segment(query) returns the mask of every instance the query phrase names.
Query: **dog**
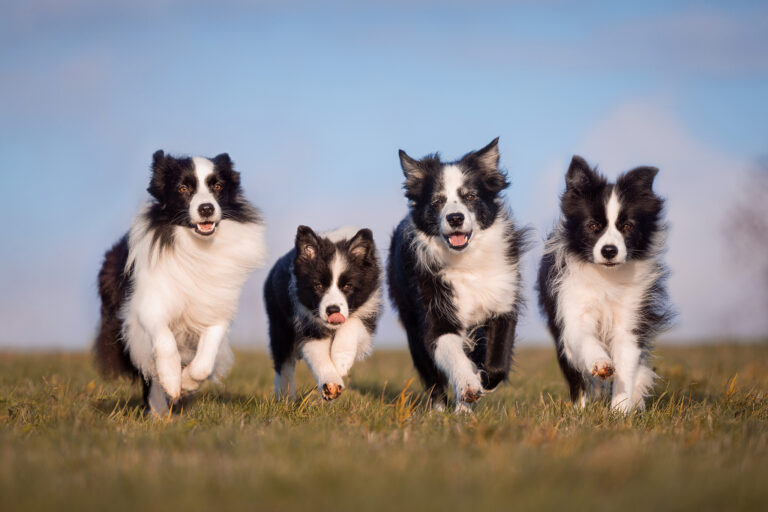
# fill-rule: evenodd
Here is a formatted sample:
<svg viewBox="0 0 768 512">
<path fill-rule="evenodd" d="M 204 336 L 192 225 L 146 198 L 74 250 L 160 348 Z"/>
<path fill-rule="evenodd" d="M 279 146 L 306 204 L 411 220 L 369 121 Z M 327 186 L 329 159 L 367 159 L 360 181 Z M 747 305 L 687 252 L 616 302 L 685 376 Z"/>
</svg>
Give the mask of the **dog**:
<svg viewBox="0 0 768 512">
<path fill-rule="evenodd" d="M 433 407 L 442 411 L 447 403 L 445 387 L 449 385 L 455 395 L 457 411 L 471 411 L 471 404 L 508 377 L 510 368 L 518 316 L 522 305 L 520 289 L 520 258 L 524 249 L 526 230 L 517 228 L 509 210 L 500 195 L 509 185 L 506 175 L 499 167 L 498 137 L 482 149 L 468 153 L 455 162 L 442 162 L 438 154 L 433 154 L 416 161 L 401 150 L 399 154 L 409 212 L 396 228 L 392 236 L 387 269 L 390 297 L 406 333 L 413 362 L 427 389 Z"/>
<path fill-rule="evenodd" d="M 160 150 L 153 154 L 151 181 L 147 190 L 152 198 L 141 208 L 128 233 L 107 252 L 98 277 L 98 285 L 101 302 L 101 322 L 94 349 L 98 366 L 106 377 L 126 374 L 141 378 L 147 410 L 156 415 L 165 415 L 182 394 L 193 393 L 206 379 L 225 376 L 234 360 L 226 339 L 245 280 L 265 262 L 264 224 L 260 212 L 243 197 L 239 176 L 228 154 L 223 153 L 211 159 L 199 157 L 173 157 Z"/>
<path fill-rule="evenodd" d="M 565 177 L 566 187 L 561 199 L 561 219 L 547 240 L 538 275 L 539 304 L 555 342 L 559 364 L 569 386 L 571 400 L 583 406 L 607 392 L 608 378 L 613 376 L 611 404 L 613 409 L 624 413 L 642 409 L 656 377 L 649 361 L 653 339 L 670 325 L 673 315 L 667 296 L 665 284 L 668 272 L 661 258 L 665 243 L 664 200 L 653 191 L 653 183 L 659 169 L 652 167 L 638 167 L 619 176 L 615 183 L 610 183 L 581 157 L 574 156 Z"/>
<path fill-rule="evenodd" d="M 295 247 L 277 261 L 270 271 L 264 286 L 264 296 L 269 325 L 270 348 L 275 372 L 275 393 L 277 397 L 295 399 L 296 395 L 294 372 L 296 361 L 303 358 L 310 369 L 325 400 L 333 400 L 339 397 L 345 388 L 344 381 L 354 362 L 364 358 L 372 351 L 372 340 L 381 306 L 381 271 L 372 233 L 369 229 L 343 228 L 318 235 L 308 226 L 299 226 L 295 239 Z"/>
</svg>

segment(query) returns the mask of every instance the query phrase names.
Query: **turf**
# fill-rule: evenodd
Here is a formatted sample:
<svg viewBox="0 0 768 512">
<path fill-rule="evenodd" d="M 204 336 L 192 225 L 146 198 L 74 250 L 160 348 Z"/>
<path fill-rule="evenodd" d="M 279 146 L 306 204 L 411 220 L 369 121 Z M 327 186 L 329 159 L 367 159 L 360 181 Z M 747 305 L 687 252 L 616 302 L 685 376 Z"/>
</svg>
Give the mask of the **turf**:
<svg viewBox="0 0 768 512">
<path fill-rule="evenodd" d="M 546 509 L 571 510 L 765 510 L 768 505 L 768 344 L 661 349 L 655 362 L 661 378 L 646 412 L 625 417 L 611 413 L 603 404 L 591 404 L 585 411 L 570 406 L 552 349 L 519 349 L 512 379 L 480 402 L 473 416 L 428 411 L 406 352 L 381 351 L 353 368 L 350 386 L 336 403 L 323 403 L 303 362 L 297 375 L 300 391 L 297 402 L 276 402 L 271 395 L 272 374 L 266 353 L 238 353 L 236 367 L 221 387 L 211 384 L 169 420 L 157 421 L 142 415 L 138 384 L 125 381 L 103 382 L 93 370 L 87 354 L 0 354 L 0 510 L 200 510 L 518 510 Z"/>
</svg>

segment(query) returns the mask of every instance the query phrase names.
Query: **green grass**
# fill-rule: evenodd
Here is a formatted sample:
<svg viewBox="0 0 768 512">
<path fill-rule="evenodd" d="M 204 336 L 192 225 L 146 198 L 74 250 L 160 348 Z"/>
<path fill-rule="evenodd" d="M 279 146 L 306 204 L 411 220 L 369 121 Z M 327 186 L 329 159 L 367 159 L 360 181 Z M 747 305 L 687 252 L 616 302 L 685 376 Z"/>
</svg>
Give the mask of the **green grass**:
<svg viewBox="0 0 768 512">
<path fill-rule="evenodd" d="M 101 381 L 93 370 L 87 354 L 0 354 L 0 510 L 157 510 L 182 507 L 189 511 L 242 509 L 255 510 L 521 510 L 563 508 L 575 510 L 765 510 L 768 502 L 768 344 L 661 349 L 655 363 L 661 378 L 647 412 L 622 418 L 598 403 L 583 411 L 570 406 L 552 349 L 519 349 L 511 381 L 483 399 L 471 417 L 427 411 L 418 385 L 407 353 L 382 351 L 353 368 L 351 384 L 337 403 L 323 403 L 303 362 L 297 375 L 301 395 L 296 403 L 276 402 L 271 395 L 272 374 L 266 353 L 238 353 L 235 369 L 222 387 L 210 384 L 169 421 L 156 421 L 142 415 L 138 383 Z"/>
</svg>

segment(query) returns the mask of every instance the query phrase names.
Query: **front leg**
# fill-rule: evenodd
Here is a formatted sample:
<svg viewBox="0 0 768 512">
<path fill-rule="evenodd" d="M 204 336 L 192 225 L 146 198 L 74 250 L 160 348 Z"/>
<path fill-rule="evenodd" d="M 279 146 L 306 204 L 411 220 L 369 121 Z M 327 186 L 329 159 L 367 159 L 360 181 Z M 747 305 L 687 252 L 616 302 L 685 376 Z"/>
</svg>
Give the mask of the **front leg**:
<svg viewBox="0 0 768 512">
<path fill-rule="evenodd" d="M 330 352 L 331 346 L 331 341 L 329 337 L 325 339 L 311 339 L 304 342 L 300 349 L 302 356 L 309 367 L 315 379 L 324 399 L 329 400 L 336 399 L 341 394 L 344 389 L 344 385 L 343 380 L 332 360 Z"/>
<path fill-rule="evenodd" d="M 223 323 L 207 328 L 203 333 L 200 338 L 194 358 L 183 370 L 181 374 L 181 386 L 183 391 L 188 392 L 193 392 L 197 390 L 203 382 L 211 376 L 221 344 L 227 333 L 228 323 Z"/>
<path fill-rule="evenodd" d="M 463 411 L 469 408 L 468 404 L 472 403 L 478 400 L 482 394 L 482 384 L 475 367 L 464 350 L 464 338 L 456 333 L 440 335 L 435 342 L 434 356 L 436 365 L 448 378 L 449 383 L 453 387 L 457 403 L 456 410 Z"/>
<path fill-rule="evenodd" d="M 591 375 L 604 380 L 612 376 L 614 372 L 614 364 L 596 336 L 597 328 L 597 320 L 589 315 L 576 313 L 564 319 L 563 342 L 564 354 L 571 363 L 573 367 L 579 370 L 585 375 Z"/>
<path fill-rule="evenodd" d="M 151 329 L 151 336 L 153 347 L 153 353 L 158 380 L 162 388 L 169 398 L 171 402 L 178 400 L 181 394 L 181 360 L 175 338 L 168 326 L 162 325 Z"/>
<path fill-rule="evenodd" d="M 634 389 L 640 363 L 641 350 L 638 345 L 636 337 L 629 333 L 622 333 L 615 336 L 613 342 L 613 359 L 615 363 L 616 373 L 614 379 L 613 391 L 611 403 L 612 408 L 623 413 L 628 413 L 635 409 L 642 400 L 640 397 L 633 396 Z"/>
<path fill-rule="evenodd" d="M 347 375 L 354 362 L 358 355 L 358 348 L 367 344 L 370 334 L 362 321 L 357 318 L 350 318 L 336 332 L 331 345 L 331 358 L 339 374 L 343 377 Z"/>
<path fill-rule="evenodd" d="M 507 378 L 511 365 L 517 319 L 516 312 L 490 319 L 486 329 L 486 337 L 487 341 L 484 371 L 481 373 L 483 388 L 487 390 L 492 390 L 502 381 Z"/>
</svg>

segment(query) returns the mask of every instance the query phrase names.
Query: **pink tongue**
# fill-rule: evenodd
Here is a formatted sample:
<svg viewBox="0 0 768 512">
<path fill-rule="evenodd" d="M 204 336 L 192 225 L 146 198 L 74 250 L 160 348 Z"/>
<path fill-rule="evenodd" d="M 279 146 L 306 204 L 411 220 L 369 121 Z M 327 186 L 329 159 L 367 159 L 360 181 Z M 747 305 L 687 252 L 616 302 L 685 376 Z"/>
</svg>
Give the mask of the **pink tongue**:
<svg viewBox="0 0 768 512">
<path fill-rule="evenodd" d="M 201 230 L 206 231 L 210 231 L 213 227 L 213 223 L 200 223 L 199 226 Z"/>
<path fill-rule="evenodd" d="M 465 244 L 467 240 L 467 236 L 464 234 L 452 234 L 454 235 L 450 235 L 449 240 L 451 245 L 456 246 L 461 246 Z"/>
<path fill-rule="evenodd" d="M 332 324 L 343 324 L 345 321 L 345 317 L 340 313 L 332 313 L 328 318 L 328 322 Z"/>
</svg>

